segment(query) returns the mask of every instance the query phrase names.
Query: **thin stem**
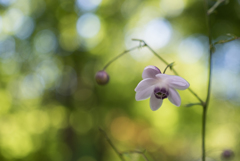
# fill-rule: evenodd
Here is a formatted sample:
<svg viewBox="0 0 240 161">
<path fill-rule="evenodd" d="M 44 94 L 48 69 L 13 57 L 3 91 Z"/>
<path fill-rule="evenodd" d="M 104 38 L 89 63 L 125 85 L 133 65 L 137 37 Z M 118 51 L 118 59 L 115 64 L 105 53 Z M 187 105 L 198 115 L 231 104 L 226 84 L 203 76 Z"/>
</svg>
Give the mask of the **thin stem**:
<svg viewBox="0 0 240 161">
<path fill-rule="evenodd" d="M 217 42 L 214 43 L 214 45 L 218 44 L 222 44 L 233 41 L 239 39 L 240 39 L 240 37 L 236 37 L 226 40 L 221 40 Z"/>
<path fill-rule="evenodd" d="M 141 44 L 128 50 L 126 50 L 122 53 L 117 56 L 111 60 L 104 66 L 103 70 L 105 70 L 109 65 L 122 56 L 131 51 L 141 47 Z"/>
<path fill-rule="evenodd" d="M 168 64 L 164 71 L 163 72 L 164 75 L 166 71 L 169 66 L 171 70 L 172 68 L 172 67 L 174 63 L 173 61 L 172 63 Z"/>
<path fill-rule="evenodd" d="M 205 2 L 204 5 L 206 13 L 205 12 L 206 20 L 206 24 L 208 33 L 209 45 L 209 59 L 208 76 L 208 80 L 207 95 L 205 103 L 203 106 L 202 124 L 202 161 L 205 161 L 206 157 L 205 143 L 206 127 L 207 111 L 209 103 L 210 97 L 211 84 L 212 68 L 212 61 L 213 47 L 211 35 L 210 20 L 209 15 L 208 4 L 208 0 L 203 1 Z M 212 12 L 219 5 L 222 0 L 218 0 L 219 4 L 217 5 L 216 3 L 212 8 Z"/>
<path fill-rule="evenodd" d="M 206 155 L 205 145 L 205 141 L 206 127 L 206 122 L 207 110 L 207 106 L 204 106 L 203 108 L 202 123 L 202 161 L 205 161 Z"/>
<path fill-rule="evenodd" d="M 144 42 L 150 51 L 161 60 L 167 65 L 170 64 L 166 61 L 160 56 L 148 45 Z M 190 88 L 187 89 L 199 100 L 202 105 L 204 104 L 204 103 L 200 97 Z M 172 70 L 175 75 L 179 75 L 176 71 L 176 70 L 172 68 Z"/>
<path fill-rule="evenodd" d="M 143 152 L 139 151 L 128 151 L 122 152 L 122 154 L 135 153 L 141 154 L 142 156 L 145 160 L 145 161 L 149 161 L 145 154 L 144 155 L 145 151 L 145 149 Z"/>
<path fill-rule="evenodd" d="M 105 131 L 100 128 L 99 127 L 100 133 L 101 131 L 104 135 L 106 139 L 110 145 L 114 150 L 122 161 L 126 161 L 125 160 L 122 153 L 120 152 L 119 151 L 112 142 L 105 132 Z"/>
<path fill-rule="evenodd" d="M 142 155 L 142 157 L 146 160 L 144 161 L 149 161 L 145 154 L 144 155 L 145 151 L 146 150 L 142 151 L 138 151 L 132 150 L 120 152 L 113 143 L 110 139 L 106 133 L 103 129 L 99 128 L 99 131 L 103 134 L 110 145 L 114 150 L 122 161 L 126 161 L 125 160 L 123 156 L 125 154 L 133 153 L 137 153 L 141 155 Z"/>
<path fill-rule="evenodd" d="M 214 11 L 221 3 L 225 1 L 226 0 L 218 0 L 207 12 L 208 16 L 209 15 L 214 12 Z"/>
<path fill-rule="evenodd" d="M 212 66 L 212 62 L 213 48 L 213 47 L 211 35 L 210 23 L 210 19 L 206 13 L 206 22 L 208 31 L 209 47 L 209 58 L 208 62 L 209 60 L 208 75 L 208 82 L 207 95 L 205 103 L 205 107 L 207 108 L 209 103 L 210 96 L 211 84 Z M 207 0 L 205 0 L 205 6 L 207 12 Z"/>
<path fill-rule="evenodd" d="M 139 45 L 130 49 L 125 51 L 117 56 L 111 60 L 104 66 L 103 70 L 105 70 L 109 65 L 122 56 L 129 52 L 141 47 L 146 47 L 157 57 L 163 62 L 167 65 L 169 65 L 169 63 L 165 60 L 152 49 L 144 40 L 138 39 L 131 39 L 134 41 L 139 41 L 140 43 Z M 200 97 L 190 88 L 187 89 L 199 100 L 202 105 L 204 105 L 204 103 Z M 172 66 L 172 70 L 175 75 L 180 75 L 176 72 L 177 71 L 173 69 L 173 68 Z M 144 44 L 141 44 L 142 43 Z"/>
</svg>

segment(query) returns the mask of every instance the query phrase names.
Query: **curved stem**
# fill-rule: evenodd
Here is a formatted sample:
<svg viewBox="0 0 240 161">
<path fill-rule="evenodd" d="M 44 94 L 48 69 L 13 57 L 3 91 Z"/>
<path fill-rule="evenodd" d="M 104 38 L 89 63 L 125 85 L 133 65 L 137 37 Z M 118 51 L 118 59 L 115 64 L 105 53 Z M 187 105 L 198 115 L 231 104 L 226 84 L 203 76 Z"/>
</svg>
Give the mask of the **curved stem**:
<svg viewBox="0 0 240 161">
<path fill-rule="evenodd" d="M 120 152 L 113 143 L 110 139 L 106 133 L 103 129 L 99 128 L 99 131 L 103 134 L 104 134 L 105 137 L 108 142 L 115 152 L 119 157 L 121 160 L 121 161 L 125 161 L 124 157 L 122 156 L 126 154 L 131 154 L 136 153 L 141 155 L 145 160 L 145 161 L 149 161 L 145 154 L 145 150 L 143 151 L 138 151 L 132 150 Z"/>
<path fill-rule="evenodd" d="M 138 40 L 144 42 L 148 49 L 156 56 L 167 65 L 169 65 L 169 63 L 160 56 L 147 44 L 146 43 L 146 42 L 142 40 Z M 200 101 L 200 102 L 203 107 L 204 103 L 200 97 L 190 88 L 187 89 Z M 172 70 L 175 75 L 179 75 L 176 70 L 172 68 Z"/>
<path fill-rule="evenodd" d="M 122 153 L 120 152 L 119 151 L 112 142 L 108 136 L 105 132 L 105 131 L 100 128 L 99 127 L 100 133 L 101 131 L 104 135 L 106 139 L 110 145 L 114 150 L 121 160 L 121 161 L 125 161 L 125 160 Z"/>
<path fill-rule="evenodd" d="M 144 155 L 145 151 L 145 149 L 142 153 L 142 151 L 126 151 L 121 153 L 123 154 L 136 153 L 141 154 L 139 155 L 143 155 L 141 156 L 146 160 L 144 161 L 149 161 L 145 154 Z"/>
<path fill-rule="evenodd" d="M 170 64 L 154 51 L 144 40 L 140 39 L 131 39 L 134 41 L 139 41 L 140 43 L 139 45 L 130 49 L 125 51 L 117 56 L 111 60 L 104 66 L 103 70 L 105 70 L 109 65 L 122 56 L 131 51 L 141 47 L 146 47 L 157 57 L 163 62 L 167 65 L 169 66 Z M 188 88 L 189 91 L 198 99 L 202 106 L 204 106 L 205 103 L 202 100 L 191 88 Z M 179 75 L 173 67 L 172 66 L 172 70 L 175 75 Z M 141 44 L 142 43 L 144 44 Z"/>
<path fill-rule="evenodd" d="M 128 50 L 126 50 L 122 53 L 117 56 L 108 62 L 103 68 L 104 71 L 109 65 L 122 56 L 131 51 L 141 47 L 141 43 L 140 45 L 132 48 Z"/>
<path fill-rule="evenodd" d="M 168 68 L 169 67 L 172 71 L 172 67 L 174 63 L 173 61 L 172 63 L 168 64 L 164 71 L 163 72 L 164 75 L 165 73 Z"/>
</svg>

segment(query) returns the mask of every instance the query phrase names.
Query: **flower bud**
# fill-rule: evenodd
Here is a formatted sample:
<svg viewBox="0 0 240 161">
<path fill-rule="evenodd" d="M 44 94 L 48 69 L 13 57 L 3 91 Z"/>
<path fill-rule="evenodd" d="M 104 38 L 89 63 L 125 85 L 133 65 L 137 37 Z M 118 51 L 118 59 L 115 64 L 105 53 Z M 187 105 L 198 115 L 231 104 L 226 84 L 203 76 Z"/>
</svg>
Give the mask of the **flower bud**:
<svg viewBox="0 0 240 161">
<path fill-rule="evenodd" d="M 233 158 L 234 156 L 234 155 L 233 151 L 228 149 L 229 150 L 224 150 L 221 155 L 222 155 L 222 159 L 227 160 L 229 160 Z"/>
<path fill-rule="evenodd" d="M 109 81 L 109 76 L 103 69 L 102 71 L 98 71 L 95 76 L 96 82 L 100 85 L 104 85 L 108 83 Z"/>
</svg>

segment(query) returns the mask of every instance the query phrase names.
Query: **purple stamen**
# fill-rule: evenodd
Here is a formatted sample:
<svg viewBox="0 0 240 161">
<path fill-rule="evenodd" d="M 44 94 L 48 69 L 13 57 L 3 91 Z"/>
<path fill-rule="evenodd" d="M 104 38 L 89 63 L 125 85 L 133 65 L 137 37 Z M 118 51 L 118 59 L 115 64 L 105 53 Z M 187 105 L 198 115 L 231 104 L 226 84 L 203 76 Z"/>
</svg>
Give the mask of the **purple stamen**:
<svg viewBox="0 0 240 161">
<path fill-rule="evenodd" d="M 168 92 L 165 88 L 159 89 L 161 88 L 157 87 L 154 89 L 154 94 L 156 98 L 160 99 L 164 99 L 168 97 L 169 93 Z"/>
</svg>

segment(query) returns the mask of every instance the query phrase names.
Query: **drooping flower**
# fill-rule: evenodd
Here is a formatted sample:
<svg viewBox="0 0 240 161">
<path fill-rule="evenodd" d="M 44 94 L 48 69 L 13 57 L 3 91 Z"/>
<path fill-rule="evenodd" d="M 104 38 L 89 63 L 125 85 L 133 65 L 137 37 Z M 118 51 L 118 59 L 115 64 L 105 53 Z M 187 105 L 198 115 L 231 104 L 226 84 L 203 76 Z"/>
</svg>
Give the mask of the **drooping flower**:
<svg viewBox="0 0 240 161">
<path fill-rule="evenodd" d="M 146 66 L 142 74 L 143 81 L 142 79 L 135 89 L 136 93 L 135 98 L 138 101 L 146 99 L 150 97 L 150 106 L 153 111 L 154 111 L 160 108 L 162 104 L 163 100 L 163 99 L 168 98 L 170 102 L 179 107 L 181 103 L 181 99 L 178 92 L 177 93 L 176 89 L 180 90 L 184 90 L 188 88 L 189 84 L 186 80 L 181 77 L 172 75 L 162 74 L 160 70 L 157 67 L 153 66 Z"/>
</svg>

